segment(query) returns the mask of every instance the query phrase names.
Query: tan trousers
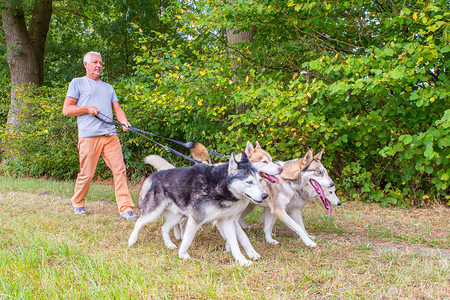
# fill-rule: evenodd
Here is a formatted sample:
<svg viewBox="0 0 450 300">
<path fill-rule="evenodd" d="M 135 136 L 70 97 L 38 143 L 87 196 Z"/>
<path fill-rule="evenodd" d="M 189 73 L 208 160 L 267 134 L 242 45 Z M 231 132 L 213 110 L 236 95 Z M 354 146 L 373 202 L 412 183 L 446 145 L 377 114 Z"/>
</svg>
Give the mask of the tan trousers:
<svg viewBox="0 0 450 300">
<path fill-rule="evenodd" d="M 121 147 L 119 139 L 117 135 L 111 136 L 102 136 L 83 138 L 79 140 L 78 147 L 80 162 L 80 171 L 77 177 L 73 196 L 71 200 L 74 207 L 81 207 L 85 206 L 85 198 L 88 193 L 100 155 L 102 156 L 107 165 L 112 171 L 114 182 L 116 200 L 120 214 L 130 211 L 135 207 L 127 184 L 126 171 Z"/>
</svg>

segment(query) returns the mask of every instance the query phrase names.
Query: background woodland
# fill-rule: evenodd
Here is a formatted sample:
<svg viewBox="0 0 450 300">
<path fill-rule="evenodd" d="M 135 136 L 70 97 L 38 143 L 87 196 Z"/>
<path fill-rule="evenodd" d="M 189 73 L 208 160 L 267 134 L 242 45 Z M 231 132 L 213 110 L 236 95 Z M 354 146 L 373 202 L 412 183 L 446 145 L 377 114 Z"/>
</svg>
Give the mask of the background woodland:
<svg viewBox="0 0 450 300">
<path fill-rule="evenodd" d="M 433 201 L 449 203 L 450 85 L 450 3 L 446 1 L 263 1 L 240 0 L 154 1 L 101 1 L 1 0 L 2 26 L 0 33 L 0 119 L 1 171 L 4 175 L 73 180 L 78 171 L 76 118 L 63 117 L 62 108 L 68 84 L 72 78 L 84 76 L 82 56 L 92 50 L 102 53 L 104 64 L 103 80 L 113 85 L 132 126 L 152 133 L 181 141 L 203 142 L 209 149 L 225 154 L 242 150 L 247 141 L 258 142 L 278 160 L 301 158 L 309 149 L 325 151 L 323 162 L 334 179 L 342 199 L 378 202 L 384 205 L 421 206 Z M 139 181 L 153 171 L 141 161 L 146 155 L 158 153 L 178 166 L 191 164 L 135 133 L 121 133 L 120 137 L 130 178 Z M 112 176 L 103 163 L 96 171 L 99 179 Z M 169 142 L 157 139 L 161 143 L 187 154 L 187 150 Z"/>
</svg>

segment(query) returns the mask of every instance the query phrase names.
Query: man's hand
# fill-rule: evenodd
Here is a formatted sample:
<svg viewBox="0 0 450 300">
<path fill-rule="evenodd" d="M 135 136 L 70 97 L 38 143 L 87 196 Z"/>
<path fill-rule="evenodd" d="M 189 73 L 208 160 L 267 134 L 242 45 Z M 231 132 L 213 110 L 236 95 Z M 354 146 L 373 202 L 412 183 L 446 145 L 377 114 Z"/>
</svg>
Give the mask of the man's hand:
<svg viewBox="0 0 450 300">
<path fill-rule="evenodd" d="M 126 117 L 124 112 L 120 106 L 119 102 L 117 101 L 112 103 L 112 107 L 115 113 L 117 120 L 125 126 L 122 126 L 123 131 L 129 131 L 129 127 L 131 127 L 131 126 Z"/>
<path fill-rule="evenodd" d="M 127 120 L 126 122 L 121 124 L 125 125 L 127 126 L 122 126 L 122 129 L 125 133 L 125 131 L 129 131 L 130 129 L 128 128 L 132 126 L 131 125 Z"/>
<path fill-rule="evenodd" d="M 96 116 L 100 113 L 99 109 L 95 106 L 84 106 L 80 107 L 76 106 L 78 99 L 70 97 L 66 97 L 65 100 L 63 108 L 63 115 L 66 116 L 78 116 L 86 114 L 86 113 L 92 116 Z"/>
<path fill-rule="evenodd" d="M 97 116 L 99 113 L 100 112 L 98 108 L 94 106 L 90 106 L 86 108 L 88 108 L 88 114 L 92 116 Z"/>
</svg>

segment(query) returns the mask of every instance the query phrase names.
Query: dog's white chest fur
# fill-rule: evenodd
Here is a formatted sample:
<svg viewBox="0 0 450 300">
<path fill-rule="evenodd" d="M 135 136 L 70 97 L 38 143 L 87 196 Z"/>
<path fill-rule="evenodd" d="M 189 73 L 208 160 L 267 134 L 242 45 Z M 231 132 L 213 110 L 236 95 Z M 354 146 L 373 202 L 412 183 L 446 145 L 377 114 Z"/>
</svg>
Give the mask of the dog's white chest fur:
<svg viewBox="0 0 450 300">
<path fill-rule="evenodd" d="M 221 219 L 228 218 L 239 215 L 247 206 L 249 202 L 248 198 L 236 201 L 229 201 L 222 203 L 222 208 L 218 210 L 216 206 L 212 206 L 208 207 L 205 211 L 206 215 L 203 223 L 211 222 L 214 220 L 220 221 Z"/>
</svg>

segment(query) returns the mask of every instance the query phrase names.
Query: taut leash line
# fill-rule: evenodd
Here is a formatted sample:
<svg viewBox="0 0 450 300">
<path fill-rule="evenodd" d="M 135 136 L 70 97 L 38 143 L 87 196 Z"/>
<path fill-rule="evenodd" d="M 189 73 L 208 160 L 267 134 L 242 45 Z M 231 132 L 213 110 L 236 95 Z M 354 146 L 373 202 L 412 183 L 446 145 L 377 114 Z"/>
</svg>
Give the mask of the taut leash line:
<svg viewBox="0 0 450 300">
<path fill-rule="evenodd" d="M 127 126 L 124 124 L 113 120 L 111 121 L 107 121 L 101 118 L 97 115 L 94 117 L 106 124 L 125 127 L 143 137 L 151 141 L 157 145 L 163 148 L 167 151 L 169 151 L 196 164 L 200 164 L 203 162 L 198 161 L 187 156 L 167 146 L 163 145 L 144 135 L 145 134 L 151 135 L 157 137 L 167 140 L 168 140 L 181 145 L 189 148 L 190 141 L 189 143 L 184 143 L 171 139 L 160 136 L 135 128 L 131 126 Z M 107 118 L 111 118 L 101 113 L 98 113 Z"/>
<path fill-rule="evenodd" d="M 133 131 L 142 133 L 150 135 L 157 137 L 176 143 L 185 147 L 189 148 L 189 146 L 188 146 L 190 143 L 191 142 L 185 143 L 168 138 L 164 137 L 154 134 L 135 128 L 131 126 L 129 126 L 129 127 L 119 122 L 111 121 L 107 121 L 101 118 L 97 115 L 96 118 L 103 122 L 107 124 L 121 126 L 125 127 Z M 107 116 L 100 112 L 99 115 L 101 115 L 107 118 L 111 118 L 108 116 Z"/>
</svg>

